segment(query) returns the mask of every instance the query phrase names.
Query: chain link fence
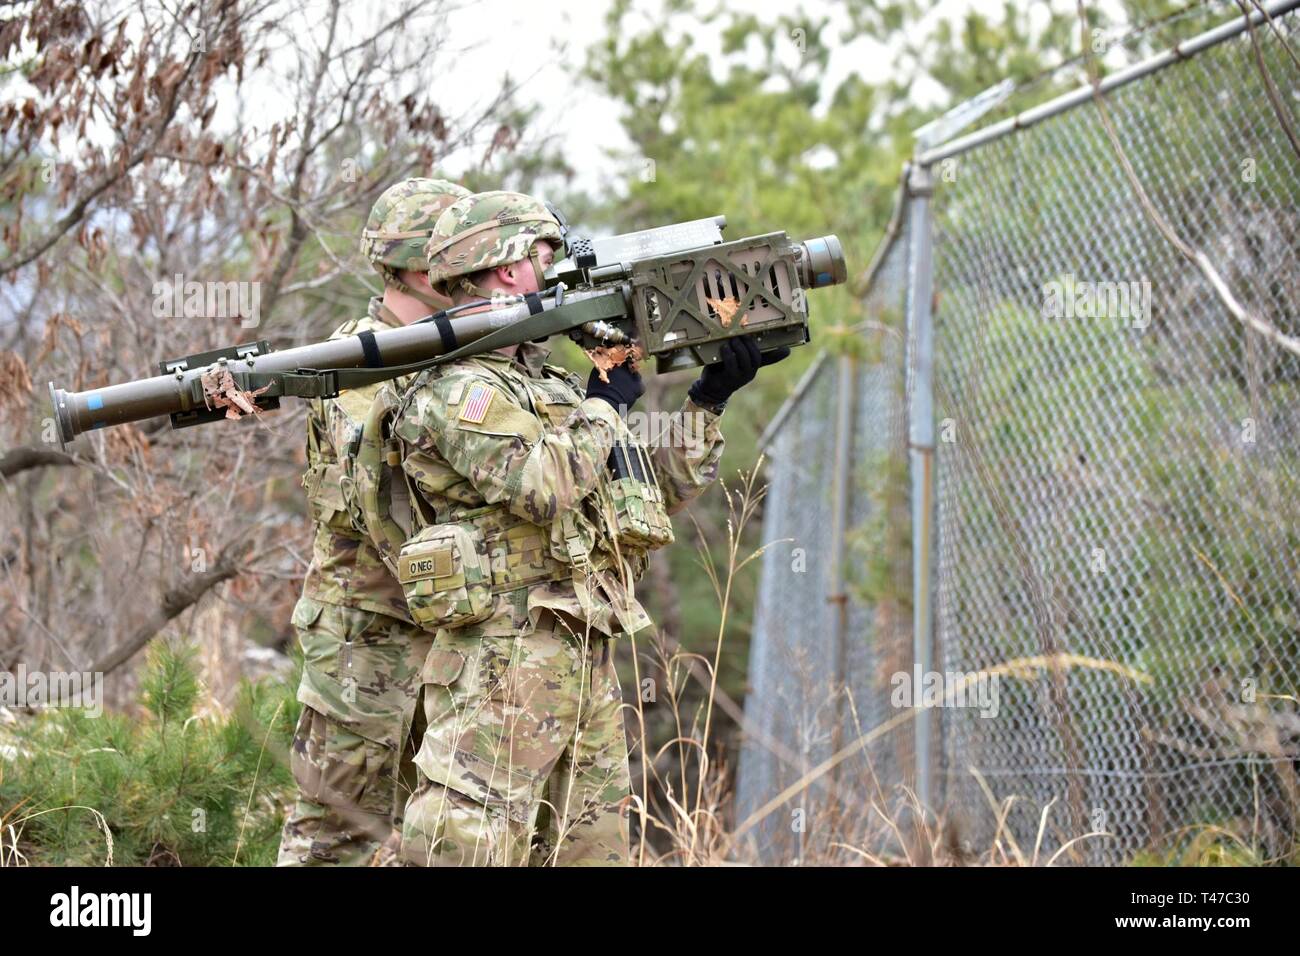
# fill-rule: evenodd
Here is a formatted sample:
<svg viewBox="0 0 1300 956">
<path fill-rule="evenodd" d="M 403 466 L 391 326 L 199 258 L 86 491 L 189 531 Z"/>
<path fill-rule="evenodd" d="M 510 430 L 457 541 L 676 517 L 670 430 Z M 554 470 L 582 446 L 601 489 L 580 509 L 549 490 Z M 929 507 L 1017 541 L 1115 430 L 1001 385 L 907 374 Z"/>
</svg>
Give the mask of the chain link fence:
<svg viewBox="0 0 1300 956">
<path fill-rule="evenodd" d="M 1099 108 L 1091 96 L 1068 97 L 1021 122 L 921 152 L 905 205 L 926 204 L 934 225 L 920 241 L 896 220 L 869 275 L 865 356 L 819 361 L 772 430 L 764 540 L 793 539 L 766 552 L 752 651 L 747 734 L 737 780 L 738 820 L 764 809 L 793 782 L 902 712 L 891 704 L 891 675 L 912 670 L 913 620 L 933 619 L 932 645 L 916 642 L 942 688 L 988 692 L 902 721 L 788 799 L 751 831 L 762 860 L 785 863 L 809 854 L 811 839 L 857 844 L 874 833 L 867 820 L 818 838 L 818 813 L 853 822 L 855 808 L 914 787 L 924 793 L 958 858 L 1030 857 L 1096 864 L 1167 860 L 1274 860 L 1295 854 L 1300 788 L 1300 358 L 1286 346 L 1246 329 L 1207 274 L 1163 236 L 1153 213 L 1209 262 L 1240 306 L 1292 339 L 1300 338 L 1300 158 L 1296 141 L 1297 3 L 1271 3 L 1271 18 L 1116 81 Z M 932 368 L 934 554 L 920 583 L 912 582 L 909 501 L 930 500 L 924 476 L 908 466 L 906 408 L 917 409 L 917 368 Z M 930 721 L 931 760 L 916 761 L 911 738 L 918 719 Z M 807 544 L 839 522 L 846 528 L 842 555 Z M 846 374 L 856 397 L 851 418 L 835 400 Z M 933 289 L 915 262 L 918 247 L 933 257 Z M 805 572 L 791 572 L 792 547 L 809 554 Z M 908 349 L 876 326 L 902 330 L 907 314 Z M 1151 202 L 1147 209 L 1124 170 L 1126 162 Z M 915 332 L 932 321 L 933 355 Z M 836 462 L 848 462 L 849 478 L 837 483 Z M 1107 116 L 1124 157 L 1107 136 Z"/>
<path fill-rule="evenodd" d="M 885 248 L 866 302 L 861 355 L 838 357 L 822 354 L 810 369 L 762 442 L 770 459 L 762 538 L 766 544 L 751 648 L 745 734 L 737 783 L 737 820 L 745 820 L 841 750 L 891 719 L 888 677 L 905 663 L 910 636 L 910 578 L 906 542 L 896 538 L 906 534 L 906 432 L 901 332 L 906 290 L 906 243 L 896 241 Z M 912 765 L 911 734 L 906 727 L 877 735 L 847 762 L 798 791 L 749 833 L 750 848 L 764 861 L 822 859 L 846 832 L 863 841 L 879 826 L 860 797 L 868 785 L 884 803 L 897 803 L 896 784 Z M 828 528 L 846 528 L 838 544 L 828 540 Z"/>
</svg>

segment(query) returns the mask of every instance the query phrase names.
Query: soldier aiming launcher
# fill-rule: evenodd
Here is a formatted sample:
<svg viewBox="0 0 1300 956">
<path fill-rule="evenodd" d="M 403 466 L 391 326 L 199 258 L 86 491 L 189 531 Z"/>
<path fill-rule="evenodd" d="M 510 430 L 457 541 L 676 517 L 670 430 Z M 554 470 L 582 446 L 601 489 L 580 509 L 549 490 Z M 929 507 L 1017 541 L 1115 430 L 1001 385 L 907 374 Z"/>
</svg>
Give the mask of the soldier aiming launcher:
<svg viewBox="0 0 1300 956">
<path fill-rule="evenodd" d="M 847 269 L 838 239 L 831 235 L 796 243 L 781 232 L 724 242 L 725 218 L 720 216 L 601 239 L 565 236 L 566 257 L 547 271 L 545 292 L 493 302 L 492 310 L 456 316 L 460 312 L 483 307 L 481 302 L 459 306 L 403 327 L 274 352 L 265 340 L 164 361 L 154 377 L 73 393 L 48 385 L 62 445 L 87 430 L 167 415 L 176 429 L 227 417 L 225 406 L 264 410 L 278 409 L 280 396 L 315 398 L 409 374 L 432 365 L 564 332 L 585 348 L 637 343 L 662 372 L 713 363 L 725 338 L 752 334 L 763 352 L 809 341 L 806 290 L 845 282 Z"/>
</svg>

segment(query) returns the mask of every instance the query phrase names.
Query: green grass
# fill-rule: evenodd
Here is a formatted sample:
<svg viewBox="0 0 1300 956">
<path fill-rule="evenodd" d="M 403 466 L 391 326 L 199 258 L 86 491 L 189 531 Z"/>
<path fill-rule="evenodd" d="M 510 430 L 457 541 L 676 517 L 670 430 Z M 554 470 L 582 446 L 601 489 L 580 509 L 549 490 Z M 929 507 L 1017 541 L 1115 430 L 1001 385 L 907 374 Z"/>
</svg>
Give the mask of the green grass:
<svg viewBox="0 0 1300 956">
<path fill-rule="evenodd" d="M 18 759 L 0 764 L 0 823 L 4 836 L 0 863 L 40 865 L 272 865 L 276 858 L 283 808 L 294 792 L 285 752 L 300 708 L 293 698 L 294 680 L 243 684 L 231 713 L 215 717 L 195 715 L 200 692 L 192 648 L 158 642 L 150 649 L 135 713 L 115 713 L 93 718 L 80 710 L 54 710 L 23 721 L 10 736 Z"/>
</svg>

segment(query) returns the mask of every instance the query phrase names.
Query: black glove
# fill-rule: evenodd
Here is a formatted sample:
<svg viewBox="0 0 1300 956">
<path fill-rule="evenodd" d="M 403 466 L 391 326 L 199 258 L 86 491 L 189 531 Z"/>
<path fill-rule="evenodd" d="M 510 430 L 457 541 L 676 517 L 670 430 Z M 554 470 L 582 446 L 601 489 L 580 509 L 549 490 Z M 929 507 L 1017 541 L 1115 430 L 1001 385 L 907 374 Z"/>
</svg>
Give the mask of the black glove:
<svg viewBox="0 0 1300 956">
<path fill-rule="evenodd" d="M 600 379 L 600 370 L 593 367 L 589 377 L 586 389 L 586 397 L 590 398 L 594 397 L 603 399 L 621 414 L 625 415 L 632 405 L 644 394 L 645 386 L 639 373 L 631 370 L 626 363 L 611 368 L 607 371 L 608 383 Z"/>
<path fill-rule="evenodd" d="M 741 336 L 725 340 L 720 347 L 720 361 L 706 366 L 698 379 L 690 388 L 689 395 L 692 401 L 699 405 L 721 410 L 733 393 L 754 379 L 759 368 L 782 360 L 790 354 L 790 347 L 782 347 L 762 354 L 752 336 Z"/>
</svg>

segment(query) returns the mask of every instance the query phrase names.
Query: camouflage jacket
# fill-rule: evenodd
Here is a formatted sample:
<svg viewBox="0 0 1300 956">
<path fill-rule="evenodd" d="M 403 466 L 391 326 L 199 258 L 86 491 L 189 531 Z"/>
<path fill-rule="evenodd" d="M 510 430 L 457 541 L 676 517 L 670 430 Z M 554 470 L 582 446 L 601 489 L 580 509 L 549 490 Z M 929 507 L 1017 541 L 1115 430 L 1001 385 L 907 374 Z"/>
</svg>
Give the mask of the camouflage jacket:
<svg viewBox="0 0 1300 956">
<path fill-rule="evenodd" d="M 303 595 L 319 602 L 377 612 L 409 622 L 404 594 L 365 533 L 361 531 L 345 501 L 343 481 L 346 470 L 341 462 L 340 448 L 345 450 L 368 411 L 379 385 L 342 392 L 336 399 L 312 400 L 308 417 L 307 467 L 302 480 L 315 529 L 312 559 L 304 581 Z M 365 331 L 397 327 L 401 325 L 377 296 L 370 301 L 366 316 L 341 325 L 330 337 L 335 340 Z"/>
<path fill-rule="evenodd" d="M 635 632 L 651 622 L 634 595 L 634 582 L 645 571 L 647 553 L 619 547 L 619 561 L 592 495 L 607 474 L 607 462 L 615 441 L 629 436 L 629 425 L 602 399 L 586 399 L 581 377 L 545 362 L 550 346 L 525 342 L 511 355 L 494 352 L 436 367 L 416 378 L 393 422 L 391 433 L 400 445 L 401 467 L 427 518 L 440 523 L 494 503 L 544 530 L 552 557 L 569 565 L 568 536 L 576 533 L 590 546 L 594 575 L 539 584 L 496 595 L 497 606 L 488 620 L 471 628 L 482 636 L 515 633 L 537 608 L 565 611 L 605 633 Z M 687 400 L 681 409 L 657 424 L 647 443 L 669 513 L 679 510 L 715 480 L 724 442 L 716 415 Z"/>
</svg>

